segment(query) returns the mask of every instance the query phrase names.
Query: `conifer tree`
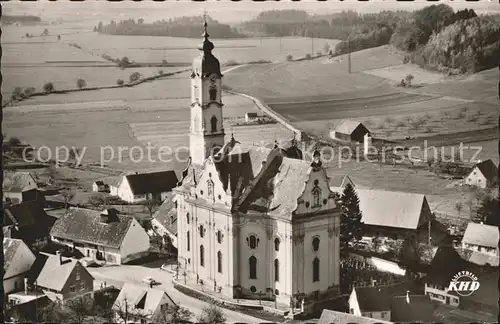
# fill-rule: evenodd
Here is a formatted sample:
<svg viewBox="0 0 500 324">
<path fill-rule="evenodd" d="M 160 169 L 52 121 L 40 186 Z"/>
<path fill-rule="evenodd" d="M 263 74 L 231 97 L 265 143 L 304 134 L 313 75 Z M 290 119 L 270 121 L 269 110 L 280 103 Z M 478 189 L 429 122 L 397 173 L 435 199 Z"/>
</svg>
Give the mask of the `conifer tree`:
<svg viewBox="0 0 500 324">
<path fill-rule="evenodd" d="M 344 189 L 341 198 L 340 202 L 341 212 L 341 243 L 346 246 L 353 238 L 357 239 L 361 239 L 361 219 L 362 215 L 359 206 L 359 199 L 357 194 L 353 186 L 349 182 Z"/>
</svg>

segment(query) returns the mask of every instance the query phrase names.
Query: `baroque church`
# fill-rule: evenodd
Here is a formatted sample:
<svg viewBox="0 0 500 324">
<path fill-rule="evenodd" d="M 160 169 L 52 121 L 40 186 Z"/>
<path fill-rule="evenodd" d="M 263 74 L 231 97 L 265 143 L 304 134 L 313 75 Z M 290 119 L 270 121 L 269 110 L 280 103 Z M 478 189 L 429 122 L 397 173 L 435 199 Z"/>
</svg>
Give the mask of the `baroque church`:
<svg viewBox="0 0 500 324">
<path fill-rule="evenodd" d="M 196 278 L 199 283 L 228 297 L 242 299 L 249 298 L 276 299 L 276 303 L 288 307 L 292 300 L 310 302 L 337 291 L 340 274 L 339 257 L 340 213 L 325 170 L 322 166 L 320 153 L 316 151 L 311 162 L 304 161 L 295 139 L 288 149 L 279 148 L 276 143 L 273 149 L 242 145 L 233 137 L 226 143 L 223 124 L 222 77 L 220 63 L 212 52 L 214 45 L 209 39 L 206 21 L 203 42 L 199 45 L 200 55 L 193 61 L 191 79 L 190 159 L 174 192 L 177 217 L 177 244 L 179 265 L 189 278 Z"/>
</svg>

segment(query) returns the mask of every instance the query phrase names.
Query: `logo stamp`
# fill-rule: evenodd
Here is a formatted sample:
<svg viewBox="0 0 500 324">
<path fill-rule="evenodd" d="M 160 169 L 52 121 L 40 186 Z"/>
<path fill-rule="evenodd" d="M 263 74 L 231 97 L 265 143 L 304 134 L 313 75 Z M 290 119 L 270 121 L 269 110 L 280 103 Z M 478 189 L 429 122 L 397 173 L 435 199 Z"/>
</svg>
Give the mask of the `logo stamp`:
<svg viewBox="0 0 500 324">
<path fill-rule="evenodd" d="M 458 295 L 463 296 L 469 296 L 479 289 L 480 285 L 478 279 L 474 274 L 469 271 L 460 271 L 452 279 L 448 288 L 448 291 L 455 291 Z"/>
</svg>

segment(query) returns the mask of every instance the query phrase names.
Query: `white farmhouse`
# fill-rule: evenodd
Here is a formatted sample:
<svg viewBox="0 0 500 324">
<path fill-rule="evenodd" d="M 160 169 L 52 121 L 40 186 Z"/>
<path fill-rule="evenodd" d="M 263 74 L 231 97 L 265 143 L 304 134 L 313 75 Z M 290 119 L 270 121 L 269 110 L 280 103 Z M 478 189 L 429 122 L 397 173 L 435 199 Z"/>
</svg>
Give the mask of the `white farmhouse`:
<svg viewBox="0 0 500 324">
<path fill-rule="evenodd" d="M 484 224 L 470 222 L 467 227 L 462 240 L 462 248 L 473 251 L 473 255 L 469 259 L 469 261 L 483 265 L 488 263 L 492 266 L 498 266 L 498 259 L 500 255 L 498 246 L 499 238 L 499 234 L 498 227 Z"/>
<path fill-rule="evenodd" d="M 489 159 L 478 163 L 474 166 L 472 170 L 464 179 L 464 185 L 474 186 L 482 188 L 486 188 L 491 186 L 497 183 L 498 175 L 498 169 L 496 165 Z"/>
<path fill-rule="evenodd" d="M 9 293 L 24 289 L 24 279 L 35 261 L 35 256 L 24 242 L 18 239 L 4 238 L 3 241 L 4 265 L 4 271 L 3 284 L 4 294 L 9 294 Z"/>
<path fill-rule="evenodd" d="M 205 31 L 204 41 L 200 46 L 201 55 L 193 61 L 191 80 L 191 93 L 190 162 L 183 173 L 182 183 L 174 190 L 177 206 L 177 245 L 179 262 L 189 277 L 202 280 L 205 285 L 230 298 L 253 298 L 258 295 L 263 299 L 276 300 L 277 304 L 289 308 L 291 299 L 305 304 L 306 309 L 327 295 L 337 293 L 340 275 L 339 258 L 340 211 L 335 202 L 335 195 L 330 189 L 329 179 L 322 165 L 320 153 L 316 150 L 312 163 L 300 158 L 301 152 L 295 144 L 286 151 L 276 144 L 273 150 L 242 145 L 233 138 L 226 143 L 223 125 L 223 107 L 221 95 L 222 76 L 219 62 L 212 53 L 214 47 Z"/>
<path fill-rule="evenodd" d="M 164 200 L 168 192 L 171 192 L 173 188 L 177 185 L 178 180 L 174 170 L 164 171 L 160 172 L 125 175 L 118 188 L 117 192 L 117 196 L 123 200 L 130 203 L 136 203 L 141 202 L 147 199 L 155 199 L 160 201 Z"/>
<path fill-rule="evenodd" d="M 71 208 L 68 213 L 57 220 L 52 228 L 50 233 L 52 241 L 61 243 L 69 247 L 69 249 L 77 249 L 85 256 L 100 261 L 105 261 L 112 264 L 121 264 L 147 255 L 150 246 L 149 237 L 146 232 L 134 217 L 125 215 L 120 215 L 116 209 L 108 209 L 101 212 L 87 209 Z"/>
</svg>

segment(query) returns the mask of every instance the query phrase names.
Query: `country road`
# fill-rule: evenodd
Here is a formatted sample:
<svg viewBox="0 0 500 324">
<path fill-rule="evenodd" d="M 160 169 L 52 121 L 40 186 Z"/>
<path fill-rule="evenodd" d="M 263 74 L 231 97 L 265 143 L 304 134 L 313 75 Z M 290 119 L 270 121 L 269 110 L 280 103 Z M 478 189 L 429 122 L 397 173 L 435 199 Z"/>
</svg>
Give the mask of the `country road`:
<svg viewBox="0 0 500 324">
<path fill-rule="evenodd" d="M 200 315 L 202 309 L 208 305 L 207 303 L 185 295 L 174 288 L 172 281 L 174 275 L 158 268 L 149 268 L 144 266 L 127 265 L 98 268 L 87 268 L 95 279 L 97 287 L 105 281 L 107 286 L 112 285 L 119 288 L 125 283 L 131 283 L 147 287 L 147 284 L 142 283 L 141 279 L 147 276 L 150 276 L 160 283 L 156 288 L 165 290 L 173 300 L 181 306 L 190 310 L 194 315 L 193 321 Z M 264 320 L 241 313 L 225 309 L 222 309 L 226 315 L 228 323 L 264 323 Z"/>
</svg>

